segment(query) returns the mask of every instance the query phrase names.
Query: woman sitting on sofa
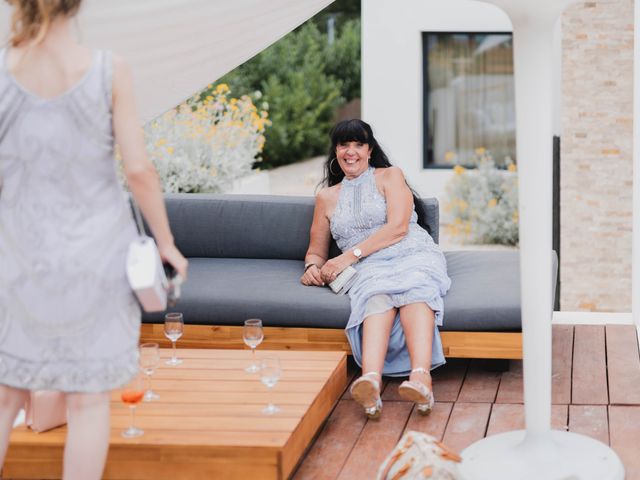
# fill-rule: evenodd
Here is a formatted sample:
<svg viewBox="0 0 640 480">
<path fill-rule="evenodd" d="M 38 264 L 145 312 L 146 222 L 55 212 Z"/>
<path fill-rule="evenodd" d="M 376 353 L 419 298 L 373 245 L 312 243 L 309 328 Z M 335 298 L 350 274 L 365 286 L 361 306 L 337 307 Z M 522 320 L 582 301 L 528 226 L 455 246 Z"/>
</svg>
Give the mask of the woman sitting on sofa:
<svg viewBox="0 0 640 480">
<path fill-rule="evenodd" d="M 325 165 L 325 187 L 317 195 L 302 283 L 309 286 L 323 286 L 333 281 L 346 267 L 353 266 L 358 272 L 350 291 L 351 312 L 346 331 L 355 360 L 362 367 L 363 375 L 351 385 L 351 394 L 370 418 L 378 418 L 382 409 L 380 395 L 381 375 L 410 377 L 399 386 L 399 393 L 403 398 L 416 403 L 419 413 L 428 414 L 434 404 L 430 370 L 445 363 L 437 326 L 442 324 L 443 298 L 450 285 L 444 256 L 423 226 L 424 215 L 420 204 L 407 183 L 401 170 L 392 166 L 374 137 L 370 125 L 360 120 L 349 120 L 338 123 L 331 132 L 331 150 Z M 335 258 L 328 259 L 331 235 L 343 253 Z"/>
</svg>

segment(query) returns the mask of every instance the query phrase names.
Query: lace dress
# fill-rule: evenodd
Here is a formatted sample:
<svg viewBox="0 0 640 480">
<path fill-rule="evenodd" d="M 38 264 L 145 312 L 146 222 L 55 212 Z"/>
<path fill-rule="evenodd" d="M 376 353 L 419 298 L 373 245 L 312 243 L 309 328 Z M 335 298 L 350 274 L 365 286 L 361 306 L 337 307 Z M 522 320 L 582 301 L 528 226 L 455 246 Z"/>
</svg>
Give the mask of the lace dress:
<svg viewBox="0 0 640 480">
<path fill-rule="evenodd" d="M 107 52 L 93 52 L 91 68 L 73 88 L 53 99 L 44 99 L 27 91 L 15 80 L 6 67 L 6 50 L 0 50 L 0 383 L 18 388 L 59 390 L 69 392 L 96 392 L 109 390 L 127 382 L 137 370 L 137 349 L 140 321 L 140 311 L 128 286 L 125 274 L 125 262 L 128 245 L 136 233 L 131 213 L 117 177 L 114 160 L 111 109 L 112 58 Z"/>
<path fill-rule="evenodd" d="M 346 328 L 346 332 L 356 362 L 361 366 L 362 350 L 362 324 L 367 316 L 412 303 L 424 302 L 435 312 L 436 322 L 432 348 L 432 369 L 445 363 L 438 327 L 442 325 L 443 313 L 443 298 L 450 286 L 450 280 L 447 274 L 445 257 L 428 233 L 417 224 L 417 215 L 414 210 L 411 216 L 408 234 L 399 242 L 369 255 L 353 265 L 358 272 L 357 279 L 349 292 L 351 303 L 351 314 Z M 370 168 L 354 180 L 342 180 L 338 203 L 331 219 L 331 233 L 342 251 L 350 250 L 381 228 L 386 222 L 386 200 L 376 186 L 374 168 Z M 384 365 L 383 374 L 393 376 L 405 376 L 409 374 L 411 367 L 404 334 L 398 313 L 394 321 Z"/>
</svg>

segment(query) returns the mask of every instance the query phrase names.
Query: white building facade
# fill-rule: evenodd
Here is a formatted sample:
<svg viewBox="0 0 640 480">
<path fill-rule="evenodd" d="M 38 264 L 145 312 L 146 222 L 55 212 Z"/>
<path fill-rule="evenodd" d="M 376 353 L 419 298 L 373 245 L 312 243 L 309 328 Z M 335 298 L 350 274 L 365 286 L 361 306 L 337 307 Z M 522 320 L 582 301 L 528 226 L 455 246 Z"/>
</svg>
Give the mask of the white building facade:
<svg viewBox="0 0 640 480">
<path fill-rule="evenodd" d="M 576 4 L 564 11 L 556 30 L 553 134 L 561 137 L 560 188 L 560 306 L 562 310 L 579 311 L 629 312 L 631 308 L 631 282 L 633 99 L 633 2 L 629 0 L 601 0 Z M 453 175 L 453 163 L 464 163 L 464 151 L 455 152 L 455 135 L 459 151 L 463 149 L 463 139 L 460 119 L 453 119 L 461 95 L 455 91 L 440 95 L 425 79 L 425 34 L 455 33 L 459 34 L 490 33 L 499 41 L 499 34 L 511 32 L 511 22 L 505 13 L 493 5 L 467 0 L 440 2 L 434 0 L 362 1 L 362 118 L 371 123 L 378 138 L 394 163 L 402 168 L 413 186 L 424 196 L 436 196 L 443 205 L 446 201 L 445 185 Z M 495 108 L 489 99 L 482 117 L 475 123 L 485 136 L 479 137 L 474 146 L 483 147 Z M 503 137 L 508 137 L 515 126 L 508 115 L 499 115 Z M 453 157 L 452 165 L 435 168 L 429 163 L 428 154 L 437 162 L 446 157 Z M 439 113 L 439 123 L 434 121 L 433 111 L 438 109 L 451 115 Z M 436 99 L 427 104 L 424 97 L 430 92 Z M 425 146 L 429 135 L 433 144 L 430 153 Z M 470 108 L 469 118 L 478 119 L 479 115 Z M 485 91 L 490 91 L 493 85 L 485 83 Z"/>
</svg>

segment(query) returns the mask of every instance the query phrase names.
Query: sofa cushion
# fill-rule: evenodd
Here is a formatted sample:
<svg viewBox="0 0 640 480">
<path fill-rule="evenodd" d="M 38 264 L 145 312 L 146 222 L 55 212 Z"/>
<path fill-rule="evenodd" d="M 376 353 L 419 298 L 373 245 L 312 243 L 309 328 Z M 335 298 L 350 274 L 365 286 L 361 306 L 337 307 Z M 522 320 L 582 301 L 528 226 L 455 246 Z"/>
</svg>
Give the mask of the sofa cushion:
<svg viewBox="0 0 640 480">
<path fill-rule="evenodd" d="M 166 197 L 167 211 L 177 246 L 188 257 L 278 259 L 303 260 L 309 241 L 309 232 L 313 215 L 314 197 L 306 197 L 243 195 L 179 194 L 171 194 Z M 438 242 L 438 204 L 436 199 L 423 199 L 428 221 L 434 240 Z M 332 256 L 339 252 L 334 245 Z"/>
<path fill-rule="evenodd" d="M 191 258 L 189 280 L 183 287 L 183 296 L 176 310 L 183 312 L 187 324 L 226 325 L 241 325 L 246 318 L 259 317 L 268 326 L 323 328 L 344 328 L 349 318 L 350 308 L 349 296 L 336 296 L 328 288 L 306 287 L 300 284 L 299 280 L 303 267 L 302 261 L 265 259 L 229 259 Z M 519 251 L 454 251 L 445 253 L 452 285 L 444 300 L 445 313 L 442 331 L 521 331 L 519 260 Z M 144 322 L 162 323 L 163 314 L 144 314 Z M 554 254 L 554 273 L 557 268 L 557 258 Z"/>
<path fill-rule="evenodd" d="M 519 251 L 515 250 L 501 251 L 459 251 L 445 252 L 448 273 L 452 281 L 451 287 L 444 299 L 445 312 L 442 331 L 521 331 L 521 313 Z M 553 253 L 553 277 L 554 293 L 557 275 L 557 256 Z"/>
<path fill-rule="evenodd" d="M 520 298 L 519 256 L 517 251 L 454 251 L 445 253 L 448 273 L 452 281 L 451 287 L 444 299 L 445 311 L 442 331 L 519 331 L 521 327 Z"/>
<path fill-rule="evenodd" d="M 287 259 L 303 260 L 309 241 L 309 230 L 313 214 L 314 200 L 310 197 L 258 196 L 234 195 L 211 195 L 175 194 L 167 196 L 166 201 L 168 215 L 177 246 L 188 257 Z"/>
<path fill-rule="evenodd" d="M 331 328 L 344 328 L 350 315 L 350 297 L 335 295 L 329 288 L 309 287 L 303 286 L 299 281 L 303 268 L 303 262 L 297 260 L 205 258 L 190 258 L 189 278 L 183 287 L 182 297 L 175 310 L 183 313 L 186 324 L 227 325 L 242 325 L 247 318 L 262 318 L 264 326 Z M 162 323 L 164 314 L 145 314 L 142 319 L 146 323 Z"/>
</svg>

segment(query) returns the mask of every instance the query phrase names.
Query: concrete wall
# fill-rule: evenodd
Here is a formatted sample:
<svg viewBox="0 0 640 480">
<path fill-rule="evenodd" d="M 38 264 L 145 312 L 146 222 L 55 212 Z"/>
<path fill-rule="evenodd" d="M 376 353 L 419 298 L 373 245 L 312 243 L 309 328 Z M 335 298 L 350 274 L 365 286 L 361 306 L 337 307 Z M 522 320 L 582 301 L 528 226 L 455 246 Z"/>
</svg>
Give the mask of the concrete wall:
<svg viewBox="0 0 640 480">
<path fill-rule="evenodd" d="M 633 0 L 599 0 L 574 5 L 562 15 L 563 38 L 562 113 L 561 214 L 561 306 L 562 310 L 631 311 L 632 163 L 633 129 Z"/>
<path fill-rule="evenodd" d="M 447 2 L 436 2 L 432 0 L 362 0 L 362 118 L 370 123 L 393 163 L 401 167 L 411 183 L 421 195 L 437 196 L 442 202 L 445 198 L 444 185 L 452 174 L 451 170 L 423 169 L 423 93 L 422 32 L 434 31 L 511 31 L 511 24 L 506 14 L 493 5 L 467 0 L 451 0 Z"/>
</svg>

